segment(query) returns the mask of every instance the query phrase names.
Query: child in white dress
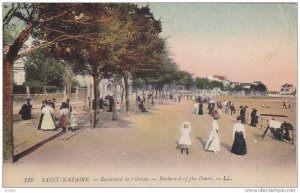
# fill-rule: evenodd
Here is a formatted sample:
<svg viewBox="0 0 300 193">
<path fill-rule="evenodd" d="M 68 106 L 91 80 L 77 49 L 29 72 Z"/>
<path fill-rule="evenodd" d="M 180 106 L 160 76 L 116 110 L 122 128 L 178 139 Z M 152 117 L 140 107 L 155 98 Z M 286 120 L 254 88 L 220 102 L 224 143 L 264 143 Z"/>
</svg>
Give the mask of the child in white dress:
<svg viewBox="0 0 300 193">
<path fill-rule="evenodd" d="M 181 144 L 181 153 L 182 155 L 184 150 L 188 155 L 188 148 L 192 143 L 191 144 L 191 139 L 189 135 L 189 134 L 191 130 L 191 124 L 189 122 L 185 122 L 183 123 L 182 124 L 180 129 L 181 135 L 179 141 L 180 146 Z"/>
</svg>

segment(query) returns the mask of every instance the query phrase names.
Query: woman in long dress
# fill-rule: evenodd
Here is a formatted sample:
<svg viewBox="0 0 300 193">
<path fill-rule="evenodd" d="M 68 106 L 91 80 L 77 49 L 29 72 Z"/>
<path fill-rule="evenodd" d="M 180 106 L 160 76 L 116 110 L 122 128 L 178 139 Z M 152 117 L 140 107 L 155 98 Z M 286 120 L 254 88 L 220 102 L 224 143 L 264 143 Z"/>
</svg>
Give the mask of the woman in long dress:
<svg viewBox="0 0 300 193">
<path fill-rule="evenodd" d="M 179 141 L 179 143 L 181 147 L 181 153 L 182 155 L 184 150 L 188 155 L 188 148 L 192 143 L 191 144 L 191 139 L 189 135 L 189 134 L 191 130 L 191 124 L 189 122 L 185 122 L 183 123 L 182 124 L 180 129 L 181 135 Z"/>
<path fill-rule="evenodd" d="M 247 149 L 245 139 L 246 136 L 244 124 L 241 123 L 241 119 L 239 116 L 237 119 L 237 123 L 234 125 L 233 130 L 233 137 L 234 141 L 233 143 L 231 152 L 237 155 L 243 155 L 247 154 Z"/>
<path fill-rule="evenodd" d="M 62 129 L 63 132 L 66 132 L 67 125 L 69 124 L 69 105 L 68 107 L 67 103 L 63 102 L 60 108 L 60 115 L 61 115 L 60 117 L 59 124 Z"/>
<path fill-rule="evenodd" d="M 198 100 L 196 100 L 194 105 L 193 112 L 194 114 L 198 114 L 199 110 L 199 104 L 200 104 Z"/>
<path fill-rule="evenodd" d="M 42 119 L 41 126 L 41 130 L 52 130 L 56 128 L 55 125 L 52 115 L 52 114 L 54 111 L 54 110 L 49 102 L 47 102 L 45 107 L 42 110 L 42 112 L 44 115 Z"/>
<path fill-rule="evenodd" d="M 212 122 L 212 127 L 211 125 L 212 129 L 210 135 L 205 147 L 205 150 L 210 151 L 215 153 L 219 151 L 220 151 L 220 147 L 219 134 L 219 126 L 217 120 L 219 119 L 219 115 L 218 117 L 214 117 L 214 120 Z"/>
<path fill-rule="evenodd" d="M 199 106 L 198 115 L 203 115 L 203 103 L 201 102 L 200 101 Z"/>
</svg>

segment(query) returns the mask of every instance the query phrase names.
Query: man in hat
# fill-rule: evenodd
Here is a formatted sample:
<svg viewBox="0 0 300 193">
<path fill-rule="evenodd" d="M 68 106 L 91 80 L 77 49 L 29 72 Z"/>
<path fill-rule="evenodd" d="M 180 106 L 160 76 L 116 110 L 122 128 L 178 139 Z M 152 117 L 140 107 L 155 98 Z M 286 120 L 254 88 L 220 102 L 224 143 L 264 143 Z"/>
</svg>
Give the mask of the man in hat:
<svg viewBox="0 0 300 193">
<path fill-rule="evenodd" d="M 32 118 L 31 112 L 32 108 L 32 105 L 30 103 L 30 98 L 27 98 L 26 101 L 21 108 L 19 112 L 19 113 L 22 117 L 23 120 L 27 120 Z"/>
<path fill-rule="evenodd" d="M 241 108 L 240 113 L 241 123 L 244 124 L 246 123 L 246 117 L 245 119 L 246 111 L 246 105 L 245 107 L 241 106 L 240 105 L 240 110 Z"/>
<path fill-rule="evenodd" d="M 252 112 L 251 113 L 251 121 L 250 125 L 253 127 L 257 127 L 256 126 L 258 122 L 257 109 L 253 108 Z"/>
<path fill-rule="evenodd" d="M 230 105 L 231 116 L 236 113 L 236 110 L 233 103 Z"/>
</svg>

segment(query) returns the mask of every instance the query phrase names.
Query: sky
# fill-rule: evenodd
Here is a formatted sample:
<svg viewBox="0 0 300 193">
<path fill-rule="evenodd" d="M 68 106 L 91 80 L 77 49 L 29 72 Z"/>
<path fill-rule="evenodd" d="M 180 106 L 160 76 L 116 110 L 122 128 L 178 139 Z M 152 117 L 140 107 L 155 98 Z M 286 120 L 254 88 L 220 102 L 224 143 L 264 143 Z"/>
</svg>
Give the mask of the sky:
<svg viewBox="0 0 300 193">
<path fill-rule="evenodd" d="M 162 31 L 161 36 L 167 39 L 168 45 L 174 61 L 179 65 L 181 70 L 185 70 L 191 73 L 195 76 L 204 77 L 214 75 L 225 75 L 230 81 L 246 82 L 261 81 L 267 86 L 269 90 L 280 91 L 280 86 L 286 83 L 297 84 L 297 37 L 298 33 L 297 18 L 297 4 L 277 3 L 203 3 L 197 2 L 183 3 L 171 3 L 153 2 L 151 3 L 138 3 L 140 6 L 149 4 L 150 9 L 156 19 L 160 19 L 162 24 Z"/>
</svg>

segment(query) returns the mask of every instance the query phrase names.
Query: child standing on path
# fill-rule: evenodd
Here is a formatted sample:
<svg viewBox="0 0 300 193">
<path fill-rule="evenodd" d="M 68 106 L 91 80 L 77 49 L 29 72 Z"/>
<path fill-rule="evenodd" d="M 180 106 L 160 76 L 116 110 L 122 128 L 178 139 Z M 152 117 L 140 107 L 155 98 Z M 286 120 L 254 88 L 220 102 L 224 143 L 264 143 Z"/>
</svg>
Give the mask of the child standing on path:
<svg viewBox="0 0 300 193">
<path fill-rule="evenodd" d="M 188 148 L 192 143 L 191 144 L 191 139 L 189 135 L 189 134 L 191 130 L 191 124 L 189 122 L 185 122 L 183 123 L 182 124 L 180 129 L 181 135 L 179 141 L 179 143 L 181 147 L 181 153 L 182 155 L 184 150 L 188 155 Z"/>
</svg>

